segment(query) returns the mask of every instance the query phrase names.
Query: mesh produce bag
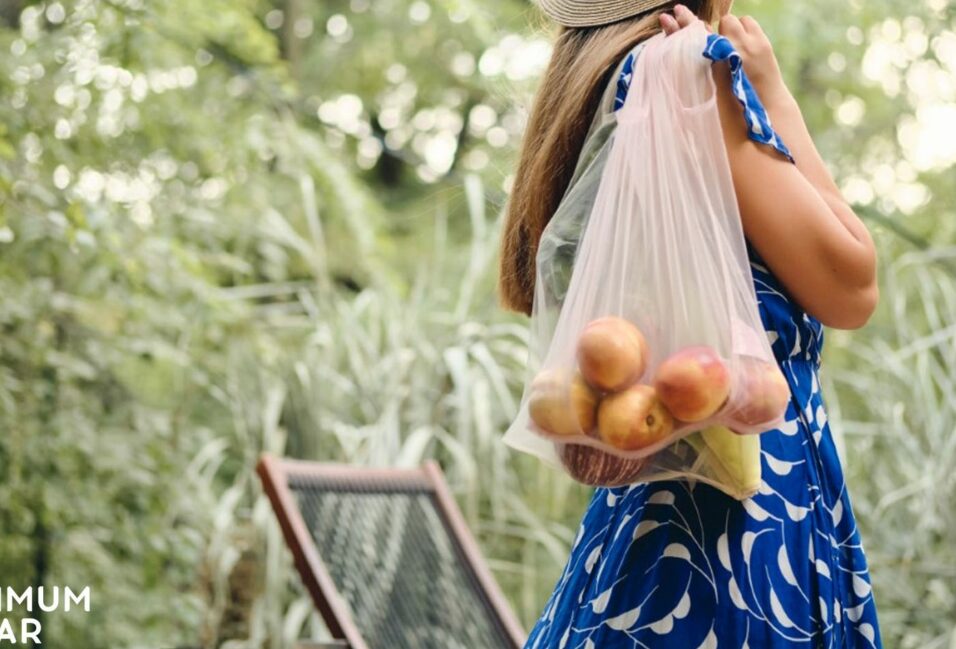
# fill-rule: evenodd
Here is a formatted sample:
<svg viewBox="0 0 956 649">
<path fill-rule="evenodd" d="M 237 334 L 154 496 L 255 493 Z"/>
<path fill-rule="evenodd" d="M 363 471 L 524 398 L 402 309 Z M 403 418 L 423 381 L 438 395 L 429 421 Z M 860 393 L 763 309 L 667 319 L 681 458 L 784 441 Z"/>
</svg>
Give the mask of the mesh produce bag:
<svg viewBox="0 0 956 649">
<path fill-rule="evenodd" d="M 710 61 L 703 57 L 709 35 L 701 22 L 666 38 L 662 34 L 647 40 L 638 58 L 627 98 L 617 114 L 598 109 L 567 192 L 542 235 L 538 252 L 528 374 L 519 415 L 506 433 L 505 443 L 565 469 L 573 478 L 590 485 L 611 486 L 665 479 L 701 480 L 739 499 L 754 494 L 760 483 L 759 441 L 754 434 L 779 426 L 791 394 L 776 363 L 759 316 L 748 255 L 720 125 Z M 603 101 L 605 106 L 613 94 L 610 86 Z"/>
</svg>

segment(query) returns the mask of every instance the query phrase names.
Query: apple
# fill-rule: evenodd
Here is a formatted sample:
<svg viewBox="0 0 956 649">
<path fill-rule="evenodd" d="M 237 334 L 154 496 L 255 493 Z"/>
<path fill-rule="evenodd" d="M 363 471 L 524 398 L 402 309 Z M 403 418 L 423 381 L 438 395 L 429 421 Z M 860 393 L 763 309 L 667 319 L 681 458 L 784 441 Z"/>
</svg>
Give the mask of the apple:
<svg viewBox="0 0 956 649">
<path fill-rule="evenodd" d="M 788 382 L 776 364 L 757 359 L 745 358 L 739 370 L 736 388 L 729 407 L 729 418 L 732 422 L 752 427 L 773 422 L 784 414 L 791 395 Z"/>
<path fill-rule="evenodd" d="M 622 450 L 635 450 L 648 447 L 666 438 L 673 432 L 674 424 L 673 418 L 658 398 L 655 388 L 641 383 L 621 392 L 610 394 L 603 399 L 598 407 L 598 431 L 601 439 L 612 446 Z"/>
<path fill-rule="evenodd" d="M 529 415 L 536 425 L 544 431 L 555 435 L 566 436 L 580 434 L 587 434 L 593 430 L 595 425 L 598 396 L 579 373 L 558 369 L 553 369 L 540 372 L 532 382 L 528 404 Z"/>
<path fill-rule="evenodd" d="M 615 487 L 635 482 L 645 465 L 645 459 L 624 459 L 592 447 L 576 444 L 566 444 L 560 449 L 559 453 L 562 463 L 572 478 L 581 483 L 591 486 Z"/>
<path fill-rule="evenodd" d="M 636 326 L 624 318 L 610 316 L 595 320 L 586 325 L 579 338 L 577 348 L 577 358 L 582 375 L 591 385 L 600 390 L 610 392 L 622 390 L 637 382 L 644 373 L 647 365 L 648 349 L 646 339 Z"/>
<path fill-rule="evenodd" d="M 678 351 L 666 359 L 657 370 L 654 381 L 654 385 L 661 400 L 675 418 L 685 422 L 698 422 L 707 419 L 715 414 L 727 400 L 731 386 L 731 375 L 726 365 L 714 349 L 708 346 L 692 346 Z"/>
</svg>

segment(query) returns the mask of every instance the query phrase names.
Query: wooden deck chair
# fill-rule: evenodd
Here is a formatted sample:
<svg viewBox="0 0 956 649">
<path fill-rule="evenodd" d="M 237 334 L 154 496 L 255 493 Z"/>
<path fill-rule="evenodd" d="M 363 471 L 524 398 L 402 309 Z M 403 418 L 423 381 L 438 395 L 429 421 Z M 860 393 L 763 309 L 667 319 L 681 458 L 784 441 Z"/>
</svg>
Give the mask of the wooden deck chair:
<svg viewBox="0 0 956 649">
<path fill-rule="evenodd" d="M 451 494 L 438 464 L 429 460 L 419 469 L 376 469 L 288 460 L 265 455 L 256 467 L 304 583 L 332 636 L 338 639 L 337 644 L 302 644 L 301 648 L 330 646 L 352 649 L 521 649 L 526 637 L 489 570 Z"/>
</svg>

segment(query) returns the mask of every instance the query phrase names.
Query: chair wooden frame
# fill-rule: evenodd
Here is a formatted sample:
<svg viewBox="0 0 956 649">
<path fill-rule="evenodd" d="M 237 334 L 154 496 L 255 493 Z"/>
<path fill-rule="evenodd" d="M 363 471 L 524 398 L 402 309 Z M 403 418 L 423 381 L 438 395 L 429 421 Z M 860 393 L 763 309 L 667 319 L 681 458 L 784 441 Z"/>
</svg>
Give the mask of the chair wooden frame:
<svg viewBox="0 0 956 649">
<path fill-rule="evenodd" d="M 265 454 L 258 461 L 257 472 L 278 519 L 287 544 L 293 555 L 295 565 L 316 607 L 333 637 L 347 642 L 349 649 L 369 649 L 352 617 L 349 605 L 339 592 L 316 546 L 289 486 L 289 479 L 294 477 L 333 479 L 342 484 L 363 488 L 380 483 L 406 486 L 412 489 L 421 489 L 434 495 L 439 511 L 450 532 L 449 537 L 458 547 L 476 581 L 483 590 L 500 626 L 511 641 L 510 649 L 522 649 L 526 635 L 491 573 L 475 540 L 471 534 L 437 462 L 427 461 L 418 469 L 370 468 L 284 459 Z"/>
</svg>

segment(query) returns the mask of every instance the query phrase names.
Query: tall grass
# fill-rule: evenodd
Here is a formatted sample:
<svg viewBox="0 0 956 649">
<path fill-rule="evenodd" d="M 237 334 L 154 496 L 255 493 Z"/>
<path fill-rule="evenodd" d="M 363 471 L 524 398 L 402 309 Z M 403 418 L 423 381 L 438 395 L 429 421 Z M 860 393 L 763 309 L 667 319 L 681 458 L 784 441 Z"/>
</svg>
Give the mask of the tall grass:
<svg viewBox="0 0 956 649">
<path fill-rule="evenodd" d="M 255 601 L 250 605 L 249 641 L 233 640 L 229 647 L 258 647 L 268 637 L 273 648 L 302 633 L 321 635 L 321 627 L 299 585 L 267 505 L 259 495 L 248 512 L 241 511 L 235 489 L 253 497 L 257 492 L 249 472 L 259 449 L 311 459 L 375 466 L 415 466 L 426 458 L 438 458 L 495 574 L 527 626 L 535 620 L 564 562 L 590 492 L 531 458 L 504 448 L 500 437 L 517 408 L 526 350 L 526 323 L 497 309 L 493 286 L 498 224 L 487 218 L 478 180 L 470 179 L 464 189 L 472 236 L 463 246 L 447 240 L 446 208 L 437 206 L 433 254 L 423 257 L 413 281 L 404 291 L 385 280 L 352 294 L 322 282 L 266 285 L 242 291 L 255 296 L 261 328 L 287 343 L 271 351 L 275 363 L 264 370 L 260 354 L 237 357 L 230 389 L 237 414 L 236 430 L 247 431 L 246 474 L 236 473 L 236 487 L 224 491 L 214 507 L 244 524 L 214 539 L 239 550 L 215 551 L 220 591 L 230 594 L 231 573 L 251 547 L 262 572 Z M 956 350 L 956 282 L 939 259 L 956 256 L 956 250 L 904 255 L 883 272 L 883 306 L 869 327 L 853 334 L 831 331 L 823 376 L 832 425 L 837 435 L 872 571 L 887 646 L 927 649 L 950 646 L 956 627 L 956 478 Z M 293 247 L 306 252 L 310 244 L 304 239 Z"/>
<path fill-rule="evenodd" d="M 950 270 L 956 249 L 904 254 L 884 271 L 882 307 L 872 326 L 849 339 L 837 339 L 839 364 L 831 369 L 827 384 L 834 427 L 844 434 L 847 477 L 871 569 L 886 645 L 903 649 L 938 649 L 956 646 L 956 279 Z"/>
<path fill-rule="evenodd" d="M 264 343 L 283 341 L 270 349 L 235 354 L 224 396 L 232 406 L 236 439 L 211 445 L 194 463 L 193 472 L 207 477 L 209 506 L 226 525 L 208 530 L 211 601 L 208 629 L 221 630 L 230 613 L 220 603 L 236 597 L 234 574 L 248 557 L 262 569 L 253 582 L 256 598 L 246 609 L 246 638 L 231 637 L 229 647 L 279 647 L 301 633 L 323 635 L 299 586 L 268 505 L 256 489 L 251 470 L 259 451 L 367 466 L 418 466 L 425 458 L 437 458 L 498 579 L 527 625 L 533 622 L 563 565 L 589 491 L 553 470 L 504 446 L 500 436 L 517 410 L 526 359 L 526 327 L 523 319 L 500 311 L 494 289 L 499 224 L 485 214 L 485 193 L 477 177 L 467 178 L 460 196 L 445 196 L 434 209 L 434 241 L 407 287 L 396 286 L 392 277 L 380 278 L 358 292 L 345 291 L 317 275 L 315 282 L 274 283 L 231 290 L 227 294 L 254 307 Z M 313 235 L 322 228 L 309 228 L 313 236 L 296 234 L 296 228 L 274 212 L 270 231 L 281 233 L 285 246 L 302 254 L 319 254 L 324 243 Z M 463 244 L 450 241 L 446 200 L 465 204 L 471 234 Z M 215 498 L 217 479 L 232 474 L 234 482 Z M 226 465 L 240 456 L 241 471 Z"/>
</svg>

